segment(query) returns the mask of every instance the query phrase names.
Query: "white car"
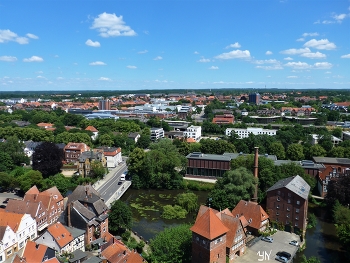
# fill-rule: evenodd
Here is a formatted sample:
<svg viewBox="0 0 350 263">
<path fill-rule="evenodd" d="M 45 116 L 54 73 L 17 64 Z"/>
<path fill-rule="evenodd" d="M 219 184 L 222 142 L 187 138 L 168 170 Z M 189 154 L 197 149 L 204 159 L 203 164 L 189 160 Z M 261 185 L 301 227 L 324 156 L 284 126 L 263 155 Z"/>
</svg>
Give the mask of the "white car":
<svg viewBox="0 0 350 263">
<path fill-rule="evenodd" d="M 273 238 L 271 237 L 262 237 L 261 241 L 262 240 L 268 242 L 273 243 Z"/>
<path fill-rule="evenodd" d="M 288 259 L 282 256 L 276 256 L 276 258 L 275 259 L 280 262 L 287 263 L 288 261 Z"/>
<path fill-rule="evenodd" d="M 291 241 L 290 240 L 289 244 L 295 246 L 299 246 L 299 243 L 295 240 Z"/>
</svg>

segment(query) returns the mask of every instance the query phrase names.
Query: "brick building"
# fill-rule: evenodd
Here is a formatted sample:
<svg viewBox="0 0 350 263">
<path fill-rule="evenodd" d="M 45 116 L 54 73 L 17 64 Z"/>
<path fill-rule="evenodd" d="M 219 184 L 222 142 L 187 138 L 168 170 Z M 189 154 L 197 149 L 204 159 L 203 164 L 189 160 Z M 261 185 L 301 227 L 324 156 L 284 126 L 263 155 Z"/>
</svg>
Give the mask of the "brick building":
<svg viewBox="0 0 350 263">
<path fill-rule="evenodd" d="M 310 187 L 303 178 L 298 175 L 291 177 L 280 180 L 267 190 L 267 199 L 266 208 L 269 215 L 271 221 L 275 223 L 284 225 L 287 231 L 296 232 L 302 231 L 305 232 L 307 224 L 308 202 L 308 198 Z"/>
<path fill-rule="evenodd" d="M 77 162 L 79 157 L 83 152 L 91 150 L 89 149 L 91 148 L 84 143 L 79 143 L 69 142 L 64 148 L 64 153 L 65 161 L 68 163 L 75 163 Z"/>
</svg>

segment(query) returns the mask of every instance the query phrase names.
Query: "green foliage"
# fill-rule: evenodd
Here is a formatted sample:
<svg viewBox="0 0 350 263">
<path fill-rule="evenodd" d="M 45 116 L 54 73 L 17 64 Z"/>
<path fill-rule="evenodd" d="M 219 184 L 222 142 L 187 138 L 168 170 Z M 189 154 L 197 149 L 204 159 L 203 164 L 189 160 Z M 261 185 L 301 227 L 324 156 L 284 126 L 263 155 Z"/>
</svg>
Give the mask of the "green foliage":
<svg viewBox="0 0 350 263">
<path fill-rule="evenodd" d="M 167 219 L 179 219 L 186 218 L 187 213 L 186 209 L 185 209 L 178 205 L 173 205 L 175 206 L 169 205 L 165 205 L 163 208 L 163 212 L 161 216 L 162 218 Z"/>
<path fill-rule="evenodd" d="M 9 174 L 5 172 L 0 172 L 0 185 L 1 187 L 6 189 L 14 186 L 15 184 L 15 178 Z"/>
<path fill-rule="evenodd" d="M 200 146 L 201 152 L 209 154 L 222 154 L 225 152 L 232 152 L 230 153 L 236 152 L 235 146 L 232 144 L 224 140 L 218 140 L 206 139 L 202 139 L 200 142 Z"/>
<path fill-rule="evenodd" d="M 333 219 L 336 225 L 344 224 L 348 224 L 350 221 L 350 211 L 349 207 L 343 206 L 340 204 L 338 200 L 336 200 L 333 209 Z"/>
<path fill-rule="evenodd" d="M 337 235 L 338 236 L 341 243 L 345 249 L 348 255 L 350 255 L 350 224 L 348 221 L 347 223 L 338 225 L 336 225 Z"/>
<path fill-rule="evenodd" d="M 243 167 L 226 172 L 223 177 L 218 179 L 213 190 L 210 192 L 209 197 L 210 202 L 213 208 L 218 209 L 224 209 L 226 208 L 233 209 L 240 200 L 250 200 L 254 193 L 256 183 L 258 183 L 256 179 L 250 171 Z"/>
<path fill-rule="evenodd" d="M 308 223 L 307 228 L 311 228 L 315 227 L 317 223 L 317 219 L 315 215 L 313 213 L 309 213 L 308 216 Z"/>
<path fill-rule="evenodd" d="M 117 200 L 112 204 L 111 209 L 109 215 L 109 229 L 111 233 L 116 234 L 121 229 L 130 229 L 132 225 L 132 213 L 131 209 L 127 204 L 120 200 Z"/>
<path fill-rule="evenodd" d="M 198 209 L 198 196 L 195 194 L 191 192 L 187 192 L 187 193 L 178 194 L 176 198 L 176 203 L 183 208 L 188 212 L 192 212 Z"/>
<path fill-rule="evenodd" d="M 158 234 L 157 234 L 155 238 L 151 239 L 150 243 L 150 247 L 152 252 L 151 256 L 151 262 L 174 263 L 190 263 L 191 261 L 192 233 L 189 225 L 180 225 L 172 228 L 168 228 Z"/>
<path fill-rule="evenodd" d="M 269 150 L 270 154 L 275 155 L 280 160 L 286 159 L 285 158 L 285 150 L 283 144 L 280 142 L 274 142 L 270 145 Z"/>
<path fill-rule="evenodd" d="M 52 188 L 50 187 L 56 186 L 57 188 L 63 196 L 65 196 L 67 192 L 75 186 L 75 185 L 71 183 L 71 179 L 67 177 L 60 173 L 43 180 L 43 184 L 45 189 Z"/>
<path fill-rule="evenodd" d="M 91 169 L 90 176 L 94 178 L 103 178 L 103 177 L 106 173 L 106 169 L 100 161 L 99 161 L 96 160 L 91 163 Z"/>
<path fill-rule="evenodd" d="M 215 185 L 214 183 L 205 182 L 190 180 L 183 180 L 182 187 L 182 188 L 197 191 L 209 191 L 213 189 Z"/>
<path fill-rule="evenodd" d="M 304 158 L 303 147 L 302 145 L 297 143 L 292 143 L 294 144 L 290 144 L 287 149 L 287 155 L 290 160 L 303 160 Z"/>
<path fill-rule="evenodd" d="M 43 188 L 43 182 L 44 184 L 43 178 L 41 172 L 32 170 L 29 170 L 24 174 L 19 177 L 17 181 L 21 190 L 25 192 L 29 190 L 32 186 L 36 185 L 39 190 Z"/>
<path fill-rule="evenodd" d="M 301 263 L 321 263 L 321 261 L 317 258 L 313 256 L 307 259 L 305 255 L 302 255 Z"/>
</svg>

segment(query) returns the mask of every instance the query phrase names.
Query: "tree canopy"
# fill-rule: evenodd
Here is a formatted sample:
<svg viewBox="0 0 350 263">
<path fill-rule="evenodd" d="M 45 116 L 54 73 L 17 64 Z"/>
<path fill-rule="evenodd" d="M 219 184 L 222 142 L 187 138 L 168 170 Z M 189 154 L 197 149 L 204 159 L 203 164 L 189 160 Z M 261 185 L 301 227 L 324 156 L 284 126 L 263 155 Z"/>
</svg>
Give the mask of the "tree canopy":
<svg viewBox="0 0 350 263">
<path fill-rule="evenodd" d="M 131 229 L 132 225 L 132 213 L 131 209 L 127 204 L 120 200 L 116 200 L 116 201 L 112 203 L 111 209 L 109 215 L 109 228 L 112 233 L 120 233 L 120 229 Z"/>
</svg>

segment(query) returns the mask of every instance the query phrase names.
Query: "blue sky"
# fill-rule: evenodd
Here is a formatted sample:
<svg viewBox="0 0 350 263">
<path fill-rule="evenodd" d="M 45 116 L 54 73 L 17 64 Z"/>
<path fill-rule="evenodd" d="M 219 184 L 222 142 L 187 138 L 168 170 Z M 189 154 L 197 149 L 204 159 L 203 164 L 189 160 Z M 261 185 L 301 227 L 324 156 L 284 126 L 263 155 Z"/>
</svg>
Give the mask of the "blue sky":
<svg viewBox="0 0 350 263">
<path fill-rule="evenodd" d="M 126 1 L 82 0 L 36 0 L 30 1 L 0 0 L 0 90 L 6 91 L 27 90 L 91 90 L 198 89 L 233 88 L 262 90 L 268 88 L 313 89 L 350 89 L 350 0 L 162 0 L 130 0 Z"/>
</svg>

